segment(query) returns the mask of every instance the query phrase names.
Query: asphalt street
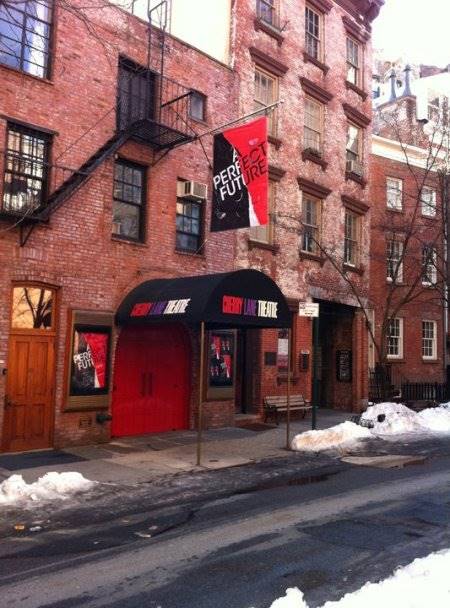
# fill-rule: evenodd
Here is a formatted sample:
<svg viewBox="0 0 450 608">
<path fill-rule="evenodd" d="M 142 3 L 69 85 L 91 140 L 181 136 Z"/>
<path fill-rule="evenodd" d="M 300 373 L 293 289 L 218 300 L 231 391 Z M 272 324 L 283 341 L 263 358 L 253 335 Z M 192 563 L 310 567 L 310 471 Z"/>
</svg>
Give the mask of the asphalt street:
<svg viewBox="0 0 450 608">
<path fill-rule="evenodd" d="M 81 606 L 123 608 L 266 608 L 290 586 L 302 588 L 311 607 L 360 588 L 365 582 L 382 580 L 398 566 L 450 545 L 450 459 L 447 442 L 410 445 L 408 451 L 428 456 L 424 463 L 399 469 L 384 469 L 347 465 L 334 458 L 288 454 L 285 458 L 262 462 L 246 467 L 203 473 L 182 474 L 134 488 L 102 488 L 103 495 L 91 496 L 57 512 L 54 505 L 22 516 L 27 526 L 40 521 L 40 531 L 7 534 L 0 545 L 0 602 L 2 606 L 71 608 Z M 10 523 L 20 517 L 19 511 L 9 510 Z"/>
</svg>

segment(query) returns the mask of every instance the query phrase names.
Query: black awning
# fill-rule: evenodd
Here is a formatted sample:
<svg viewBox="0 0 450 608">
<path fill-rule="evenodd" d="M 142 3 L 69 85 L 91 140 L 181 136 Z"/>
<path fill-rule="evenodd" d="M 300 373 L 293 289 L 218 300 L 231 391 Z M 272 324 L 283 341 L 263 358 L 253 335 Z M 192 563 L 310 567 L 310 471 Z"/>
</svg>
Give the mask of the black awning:
<svg viewBox="0 0 450 608">
<path fill-rule="evenodd" d="M 286 300 L 281 291 L 271 278 L 256 270 L 239 270 L 234 272 L 169 279 L 159 279 L 147 281 L 138 286 L 127 295 L 120 305 L 116 315 L 117 325 L 135 325 L 166 321 L 181 321 L 192 324 L 206 323 L 208 327 L 228 327 L 283 328 L 291 326 L 290 314 Z"/>
</svg>

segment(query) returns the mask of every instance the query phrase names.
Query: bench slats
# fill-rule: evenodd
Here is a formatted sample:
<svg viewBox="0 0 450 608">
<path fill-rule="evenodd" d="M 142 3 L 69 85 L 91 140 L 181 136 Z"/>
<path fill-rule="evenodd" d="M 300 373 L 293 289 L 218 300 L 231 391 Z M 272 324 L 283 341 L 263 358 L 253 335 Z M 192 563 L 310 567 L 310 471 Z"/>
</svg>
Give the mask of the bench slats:
<svg viewBox="0 0 450 608">
<path fill-rule="evenodd" d="M 275 416 L 278 425 L 278 416 L 279 412 L 287 412 L 287 395 L 282 396 L 278 395 L 279 396 L 268 396 L 264 398 L 264 403 L 265 421 L 270 416 Z M 312 408 L 308 401 L 301 395 L 290 395 L 290 411 L 303 411 L 303 418 L 306 414 L 306 412 Z"/>
</svg>

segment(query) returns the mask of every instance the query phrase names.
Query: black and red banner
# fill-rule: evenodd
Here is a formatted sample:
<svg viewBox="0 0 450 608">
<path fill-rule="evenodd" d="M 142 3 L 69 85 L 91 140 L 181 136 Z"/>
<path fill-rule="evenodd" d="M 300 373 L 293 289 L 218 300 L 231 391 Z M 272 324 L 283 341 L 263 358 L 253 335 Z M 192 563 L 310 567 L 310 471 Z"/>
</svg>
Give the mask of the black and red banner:
<svg viewBox="0 0 450 608">
<path fill-rule="evenodd" d="M 267 141 L 267 117 L 262 117 L 252 122 L 223 132 L 214 136 L 213 200 L 212 205 L 211 228 L 212 232 L 264 225 L 268 223 L 268 172 Z"/>
</svg>

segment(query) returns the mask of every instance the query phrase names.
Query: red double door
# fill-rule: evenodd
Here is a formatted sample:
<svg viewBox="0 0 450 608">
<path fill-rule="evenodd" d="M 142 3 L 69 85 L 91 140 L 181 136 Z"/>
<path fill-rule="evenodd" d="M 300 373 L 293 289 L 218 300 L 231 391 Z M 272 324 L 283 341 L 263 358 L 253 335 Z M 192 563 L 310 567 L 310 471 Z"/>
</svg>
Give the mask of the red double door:
<svg viewBox="0 0 450 608">
<path fill-rule="evenodd" d="M 190 391 L 189 380 L 190 358 L 185 332 L 180 326 L 172 325 L 151 327 L 138 327 L 124 328 L 120 334 L 116 352 L 112 408 L 112 436 L 125 436 L 182 429 L 187 428 L 188 416 L 188 403 Z"/>
</svg>

